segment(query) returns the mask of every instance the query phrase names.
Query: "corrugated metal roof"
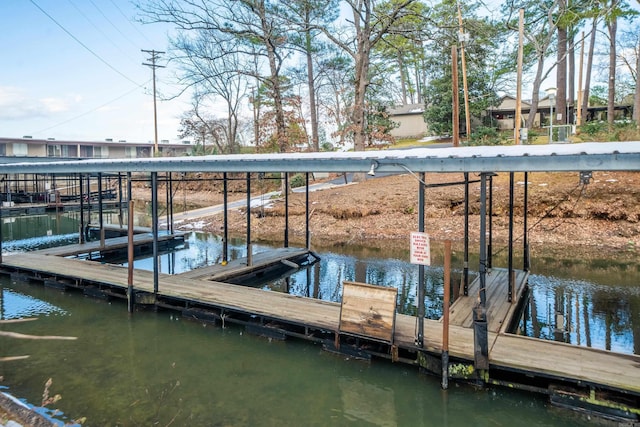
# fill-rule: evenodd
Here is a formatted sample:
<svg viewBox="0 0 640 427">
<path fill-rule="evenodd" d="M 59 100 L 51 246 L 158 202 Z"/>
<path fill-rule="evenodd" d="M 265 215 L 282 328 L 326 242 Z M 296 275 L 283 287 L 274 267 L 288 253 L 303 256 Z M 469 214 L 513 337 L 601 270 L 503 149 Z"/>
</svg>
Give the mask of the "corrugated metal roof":
<svg viewBox="0 0 640 427">
<path fill-rule="evenodd" d="M 448 148 L 418 148 L 403 150 L 387 150 L 356 152 L 288 153 L 278 154 L 222 155 L 190 157 L 171 157 L 136 159 L 98 159 L 41 163 L 19 163 L 0 165 L 0 173 L 76 173 L 113 172 L 335 172 L 369 172 L 373 164 L 378 172 L 487 172 L 613 170 L 640 170 L 640 141 L 626 142 L 472 147 Z"/>
</svg>

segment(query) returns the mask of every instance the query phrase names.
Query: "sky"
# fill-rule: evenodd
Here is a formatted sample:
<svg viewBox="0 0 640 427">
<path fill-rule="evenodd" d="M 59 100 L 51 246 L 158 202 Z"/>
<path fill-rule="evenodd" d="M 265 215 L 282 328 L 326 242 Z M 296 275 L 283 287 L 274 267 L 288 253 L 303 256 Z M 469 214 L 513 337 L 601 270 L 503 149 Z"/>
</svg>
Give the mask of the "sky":
<svg viewBox="0 0 640 427">
<path fill-rule="evenodd" d="M 170 27 L 162 24 L 143 24 L 137 21 L 141 16 L 130 0 L 0 0 L 0 7 L 0 59 L 0 137 L 19 137 L 28 136 L 45 139 L 98 141 L 110 138 L 116 141 L 146 142 L 154 140 L 152 69 L 142 64 L 148 62 L 150 55 L 140 50 L 167 51 Z M 162 57 L 157 63 L 168 67 L 157 69 L 158 110 L 158 139 L 178 142 L 179 117 L 191 107 L 188 94 L 169 100 L 181 91 L 173 82 L 176 71 Z"/>
</svg>

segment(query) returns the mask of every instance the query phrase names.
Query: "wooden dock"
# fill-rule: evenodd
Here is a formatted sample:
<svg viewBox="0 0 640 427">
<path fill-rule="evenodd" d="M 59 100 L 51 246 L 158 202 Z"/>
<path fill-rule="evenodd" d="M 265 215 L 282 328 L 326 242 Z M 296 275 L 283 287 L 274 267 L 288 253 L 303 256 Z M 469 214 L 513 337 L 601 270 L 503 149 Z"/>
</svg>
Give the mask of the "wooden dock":
<svg viewBox="0 0 640 427">
<path fill-rule="evenodd" d="M 224 282 L 235 277 L 243 276 L 252 272 L 282 265 L 292 268 L 298 268 L 301 260 L 305 260 L 309 254 L 309 250 L 296 248 L 280 248 L 258 253 L 253 255 L 251 265 L 248 265 L 247 258 L 241 258 L 230 261 L 225 265 L 217 264 L 199 268 L 186 272 L 176 275 L 181 278 Z"/>
<path fill-rule="evenodd" d="M 123 236 L 105 240 L 104 247 L 100 240 L 96 240 L 88 242 L 49 248 L 37 251 L 40 254 L 62 257 L 78 256 L 78 255 L 94 253 L 98 252 L 102 253 L 118 251 L 126 251 L 128 244 L 128 236 Z M 133 239 L 133 243 L 135 247 L 150 246 L 153 242 L 153 236 L 146 233 L 142 234 L 134 234 Z M 184 233 L 172 234 L 162 234 L 158 235 L 158 242 L 164 242 L 178 240 L 184 243 Z"/>
<path fill-rule="evenodd" d="M 584 401 L 597 401 L 602 392 L 606 394 L 606 408 L 613 407 L 640 419 L 640 356 L 616 353 L 515 335 L 506 332 L 504 327 L 517 306 L 506 301 L 506 271 L 493 269 L 487 281 L 488 314 L 496 319 L 489 326 L 489 352 L 490 368 L 484 381 L 493 384 L 505 385 L 557 396 L 573 398 L 574 389 Z M 241 324 L 249 330 L 260 334 L 284 338 L 290 336 L 327 344 L 335 341 L 340 327 L 340 304 L 230 284 L 212 280 L 216 273 L 215 269 L 206 268 L 197 273 L 174 275 L 160 274 L 158 293 L 154 294 L 153 272 L 135 269 L 134 286 L 139 303 L 181 311 L 184 317 Z M 20 278 L 39 280 L 45 283 L 55 282 L 67 288 L 80 288 L 88 295 L 127 298 L 127 269 L 119 266 L 52 256 L 53 252 L 49 250 L 3 257 L 2 271 Z M 424 344 L 421 348 L 416 345 L 416 317 L 396 314 L 393 347 L 370 346 L 369 353 L 437 372 L 437 368 L 429 368 L 438 360 L 442 348 L 443 326 L 442 321 L 424 319 Z M 474 357 L 474 333 L 465 312 L 476 299 L 477 289 L 472 283 L 470 295 L 459 300 L 453 307 L 452 323 L 449 328 L 449 353 L 454 363 L 472 368 Z M 521 295 L 526 281 L 526 272 L 517 272 L 517 295 Z M 431 363 L 424 363 L 425 358 L 430 358 Z"/>
<path fill-rule="evenodd" d="M 512 303 L 508 302 L 508 269 L 500 268 L 494 268 L 489 270 L 486 276 L 486 287 L 488 330 L 492 332 L 506 332 L 509 321 L 513 316 L 517 308 L 517 303 L 526 287 L 529 273 L 521 270 L 514 270 L 515 277 Z M 450 307 L 450 324 L 470 328 L 474 325 L 472 311 L 478 300 L 480 281 L 478 276 L 469 286 L 468 296 L 461 295 Z"/>
</svg>

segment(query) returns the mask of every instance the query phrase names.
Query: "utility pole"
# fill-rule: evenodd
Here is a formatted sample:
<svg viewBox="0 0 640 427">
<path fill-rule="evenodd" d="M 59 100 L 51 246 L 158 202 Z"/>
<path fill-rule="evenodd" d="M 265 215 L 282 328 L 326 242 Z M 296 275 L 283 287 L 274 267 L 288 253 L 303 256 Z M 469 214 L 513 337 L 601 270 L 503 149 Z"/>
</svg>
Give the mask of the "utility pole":
<svg viewBox="0 0 640 427">
<path fill-rule="evenodd" d="M 458 75 L 458 65 L 457 46 L 452 45 L 452 116 L 452 139 L 453 147 L 459 147 L 459 98 Z"/>
<path fill-rule="evenodd" d="M 524 28 L 524 10 L 522 7 L 519 11 L 519 31 L 517 63 L 517 80 L 515 122 L 515 135 L 514 133 L 515 144 L 517 145 L 522 143 L 521 139 L 520 128 L 522 101 L 522 83 L 523 61 L 523 50 Z"/>
<path fill-rule="evenodd" d="M 459 31 L 459 35 L 461 58 L 462 71 L 463 83 L 463 90 L 465 109 L 465 119 L 466 135 L 468 141 L 470 139 L 471 129 L 470 119 L 469 102 L 468 90 L 467 75 L 465 51 L 464 44 L 465 46 L 465 41 L 468 41 L 468 34 L 464 32 L 463 25 L 460 3 L 458 1 L 457 5 L 458 13 Z"/>
<path fill-rule="evenodd" d="M 156 89 L 156 68 L 164 68 L 164 66 L 158 65 L 157 61 L 160 55 L 166 53 L 160 51 L 150 50 L 146 50 L 142 49 L 141 52 L 147 53 L 152 56 L 148 59 L 149 63 L 143 63 L 142 65 L 148 66 L 152 69 L 153 83 L 153 96 L 154 118 L 154 156 L 158 156 L 158 141 L 157 118 Z"/>
</svg>

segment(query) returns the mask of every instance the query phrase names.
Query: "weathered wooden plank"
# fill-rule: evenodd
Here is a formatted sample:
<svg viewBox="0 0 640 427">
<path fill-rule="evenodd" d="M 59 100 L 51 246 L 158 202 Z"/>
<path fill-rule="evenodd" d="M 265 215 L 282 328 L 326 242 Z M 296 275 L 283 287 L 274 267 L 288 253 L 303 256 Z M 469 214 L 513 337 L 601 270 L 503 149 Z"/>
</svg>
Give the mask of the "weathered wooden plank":
<svg viewBox="0 0 640 427">
<path fill-rule="evenodd" d="M 308 249 L 292 248 L 279 248 L 258 253 L 252 255 L 252 266 L 247 266 L 247 258 L 241 258 L 230 261 L 225 265 L 219 264 L 212 265 L 195 269 L 188 272 L 178 274 L 177 276 L 190 279 L 196 279 L 216 281 L 222 281 L 228 278 L 250 273 L 252 271 L 270 266 L 282 262 L 282 260 L 289 260 L 298 258 L 309 254 Z"/>
<path fill-rule="evenodd" d="M 509 315 L 512 314 L 514 308 L 508 300 L 508 269 L 494 268 L 486 274 L 486 291 L 488 330 L 492 332 L 499 332 L 504 324 L 508 323 Z M 450 320 L 450 324 L 471 328 L 473 324 L 473 309 L 479 300 L 479 276 L 469 286 L 469 296 L 461 296 L 451 305 Z M 516 300 L 523 291 L 528 279 L 528 273 L 521 270 L 515 270 L 516 274 L 516 293 L 514 297 Z"/>
<path fill-rule="evenodd" d="M 102 247 L 100 241 L 93 241 L 80 244 L 75 244 L 49 248 L 37 251 L 38 253 L 47 255 L 63 257 L 76 255 L 85 253 L 103 251 L 109 251 L 119 249 L 124 249 L 128 247 L 128 236 L 124 236 L 104 240 L 106 244 Z M 135 246 L 153 243 L 153 237 L 148 234 L 135 234 L 133 238 Z M 162 234 L 158 236 L 158 241 L 170 240 L 175 238 L 176 234 Z"/>
<path fill-rule="evenodd" d="M 340 317 L 340 332 L 349 333 L 392 343 L 394 331 L 397 294 L 397 288 L 377 286 L 354 282 L 344 281 Z"/>
</svg>

